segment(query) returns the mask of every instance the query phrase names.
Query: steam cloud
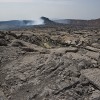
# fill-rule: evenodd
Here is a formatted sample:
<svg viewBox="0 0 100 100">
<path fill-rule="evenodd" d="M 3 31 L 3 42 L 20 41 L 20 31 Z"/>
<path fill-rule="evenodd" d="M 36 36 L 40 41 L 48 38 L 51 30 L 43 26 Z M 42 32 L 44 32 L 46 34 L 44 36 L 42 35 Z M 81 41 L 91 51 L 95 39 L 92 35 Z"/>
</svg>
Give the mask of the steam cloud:
<svg viewBox="0 0 100 100">
<path fill-rule="evenodd" d="M 36 20 L 35 19 L 34 25 L 43 25 L 44 24 L 44 20 L 40 19 Z"/>
<path fill-rule="evenodd" d="M 27 22 L 27 26 L 32 25 L 43 25 L 44 24 L 44 20 L 40 19 L 36 19 L 38 20 L 34 20 L 28 23 Z"/>
</svg>

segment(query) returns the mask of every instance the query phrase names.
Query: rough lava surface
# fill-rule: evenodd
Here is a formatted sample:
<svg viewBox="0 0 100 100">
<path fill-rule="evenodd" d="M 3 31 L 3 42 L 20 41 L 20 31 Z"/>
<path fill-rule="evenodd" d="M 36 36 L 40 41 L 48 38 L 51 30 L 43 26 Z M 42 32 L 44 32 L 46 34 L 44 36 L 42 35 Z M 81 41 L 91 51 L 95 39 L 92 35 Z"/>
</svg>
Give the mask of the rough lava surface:
<svg viewBox="0 0 100 100">
<path fill-rule="evenodd" d="M 79 27 L 68 27 L 67 25 L 63 26 L 55 25 L 57 26 L 37 26 L 32 28 L 15 30 L 7 31 L 0 31 L 0 100 L 100 100 L 100 29 L 94 28 L 85 28 L 83 29 Z"/>
</svg>

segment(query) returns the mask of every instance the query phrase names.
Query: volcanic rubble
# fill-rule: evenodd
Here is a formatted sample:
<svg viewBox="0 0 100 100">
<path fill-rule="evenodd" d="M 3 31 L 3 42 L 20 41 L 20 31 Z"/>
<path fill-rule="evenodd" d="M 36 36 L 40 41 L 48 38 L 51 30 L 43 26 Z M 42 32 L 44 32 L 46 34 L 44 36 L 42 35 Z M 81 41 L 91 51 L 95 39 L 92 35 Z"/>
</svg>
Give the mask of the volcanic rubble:
<svg viewBox="0 0 100 100">
<path fill-rule="evenodd" d="M 4 31 L 0 31 L 0 100 L 100 100 L 100 31 L 96 32 L 92 30 L 75 30 L 71 33 L 68 33 L 68 31 L 59 30 L 54 31 L 54 29 L 48 28 L 42 29 L 40 27 L 40 30 L 36 28 L 35 30 L 20 30 Z"/>
</svg>

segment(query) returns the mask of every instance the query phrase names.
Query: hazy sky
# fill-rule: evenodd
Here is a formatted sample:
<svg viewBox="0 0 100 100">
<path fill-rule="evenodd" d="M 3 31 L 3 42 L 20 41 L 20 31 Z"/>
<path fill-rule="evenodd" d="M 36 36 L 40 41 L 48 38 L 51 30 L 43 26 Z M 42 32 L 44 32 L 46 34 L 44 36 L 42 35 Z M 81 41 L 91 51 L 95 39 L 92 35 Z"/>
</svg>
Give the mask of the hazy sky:
<svg viewBox="0 0 100 100">
<path fill-rule="evenodd" d="M 25 19 L 34 19 L 38 18 L 42 16 L 45 16 L 50 18 L 71 19 L 91 19 L 100 18 L 100 0 L 0 0 L 0 20 L 15 20 L 20 19 L 18 20 Z"/>
</svg>

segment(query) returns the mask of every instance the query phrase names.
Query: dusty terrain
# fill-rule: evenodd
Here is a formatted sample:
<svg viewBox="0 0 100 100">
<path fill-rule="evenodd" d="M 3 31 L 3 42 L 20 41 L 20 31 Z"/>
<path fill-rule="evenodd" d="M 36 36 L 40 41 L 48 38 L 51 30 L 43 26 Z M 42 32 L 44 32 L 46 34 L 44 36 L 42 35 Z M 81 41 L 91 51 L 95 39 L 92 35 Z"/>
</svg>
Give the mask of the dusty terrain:
<svg viewBox="0 0 100 100">
<path fill-rule="evenodd" d="M 46 26 L 48 27 L 38 27 L 20 30 L 4 31 L 0 31 L 0 100 L 100 100 L 100 29 L 90 29 L 86 28 L 82 29 L 81 27 L 77 28 L 76 27 L 70 28 L 62 26 L 57 27 L 51 26 L 53 27 Z"/>
</svg>

